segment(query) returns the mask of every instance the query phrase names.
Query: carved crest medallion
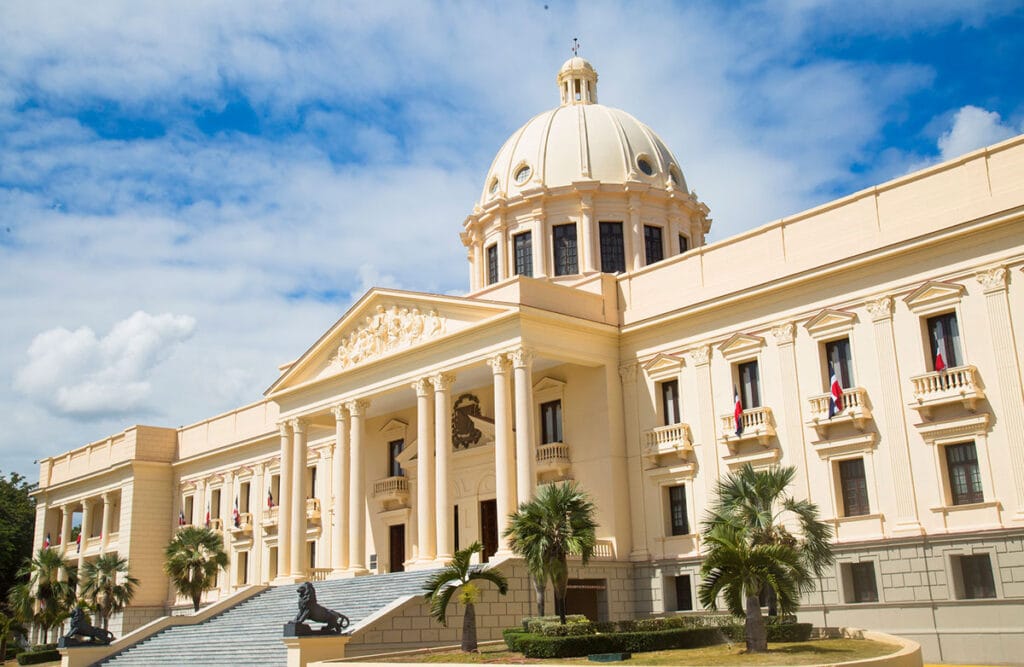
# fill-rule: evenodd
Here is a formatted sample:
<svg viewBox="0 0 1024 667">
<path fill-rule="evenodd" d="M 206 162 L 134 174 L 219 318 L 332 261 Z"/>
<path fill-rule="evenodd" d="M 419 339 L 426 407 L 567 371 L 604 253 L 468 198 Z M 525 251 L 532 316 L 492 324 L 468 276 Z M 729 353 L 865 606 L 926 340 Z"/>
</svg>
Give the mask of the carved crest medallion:
<svg viewBox="0 0 1024 667">
<path fill-rule="evenodd" d="M 478 443 L 483 435 L 481 431 L 477 429 L 471 417 L 481 417 L 480 403 L 476 396 L 468 393 L 460 395 L 453 405 L 452 414 L 452 441 L 454 449 L 466 449 Z"/>
</svg>

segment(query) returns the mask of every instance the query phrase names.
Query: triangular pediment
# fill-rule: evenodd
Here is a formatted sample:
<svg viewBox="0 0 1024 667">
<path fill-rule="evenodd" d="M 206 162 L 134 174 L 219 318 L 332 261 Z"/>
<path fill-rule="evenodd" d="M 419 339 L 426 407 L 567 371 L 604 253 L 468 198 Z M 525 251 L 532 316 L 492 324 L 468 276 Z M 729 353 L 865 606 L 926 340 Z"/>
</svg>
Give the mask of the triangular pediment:
<svg viewBox="0 0 1024 667">
<path fill-rule="evenodd" d="M 374 288 L 358 301 L 298 359 L 286 367 L 279 377 L 266 391 L 267 395 L 345 373 L 406 352 L 412 349 L 434 344 L 456 334 L 517 311 L 515 306 L 466 298 Z"/>
<path fill-rule="evenodd" d="M 399 419 L 391 419 L 379 429 L 381 433 L 404 433 L 408 426 L 407 422 Z"/>
<path fill-rule="evenodd" d="M 548 376 L 545 376 L 533 385 L 533 389 L 534 393 L 538 393 L 551 390 L 563 390 L 566 384 L 565 382 L 559 379 Z"/>
<path fill-rule="evenodd" d="M 918 314 L 926 314 L 955 306 L 960 300 L 965 290 L 964 286 L 956 283 L 930 281 L 925 283 L 903 299 L 910 310 Z"/>
<path fill-rule="evenodd" d="M 765 341 L 764 338 L 750 334 L 742 333 L 736 333 L 719 346 L 719 349 L 724 356 L 731 361 L 744 358 L 755 356 L 763 346 Z"/>
<path fill-rule="evenodd" d="M 857 315 L 851 312 L 828 309 L 824 309 L 808 321 L 804 326 L 812 337 L 819 340 L 849 332 L 857 321 Z"/>
<path fill-rule="evenodd" d="M 648 376 L 653 378 L 677 374 L 682 367 L 685 361 L 682 357 L 671 354 L 659 353 L 643 365 L 643 369 Z"/>
</svg>

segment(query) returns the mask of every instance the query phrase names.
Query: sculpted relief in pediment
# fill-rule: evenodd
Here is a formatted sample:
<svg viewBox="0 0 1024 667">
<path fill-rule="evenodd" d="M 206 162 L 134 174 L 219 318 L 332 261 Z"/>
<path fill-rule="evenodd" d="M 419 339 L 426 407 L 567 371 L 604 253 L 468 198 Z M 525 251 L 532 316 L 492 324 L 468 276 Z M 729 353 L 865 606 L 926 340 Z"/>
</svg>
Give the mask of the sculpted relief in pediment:
<svg viewBox="0 0 1024 667">
<path fill-rule="evenodd" d="M 337 351 L 330 360 L 332 366 L 344 369 L 389 352 L 405 348 L 445 333 L 446 329 L 446 319 L 440 316 L 435 308 L 423 314 L 418 307 L 400 307 L 394 304 L 387 306 L 382 304 L 377 306 L 374 314 L 365 316 L 364 321 L 343 337 Z"/>
</svg>

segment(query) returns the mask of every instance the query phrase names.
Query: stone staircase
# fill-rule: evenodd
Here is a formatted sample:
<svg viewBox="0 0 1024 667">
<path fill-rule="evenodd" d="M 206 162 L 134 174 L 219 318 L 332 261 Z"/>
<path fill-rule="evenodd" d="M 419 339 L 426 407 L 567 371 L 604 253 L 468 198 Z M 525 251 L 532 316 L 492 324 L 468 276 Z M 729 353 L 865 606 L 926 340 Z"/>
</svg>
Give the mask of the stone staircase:
<svg viewBox="0 0 1024 667">
<path fill-rule="evenodd" d="M 152 665 L 187 665 L 201 667 L 273 665 L 282 666 L 286 664 L 286 650 L 281 640 L 283 624 L 294 618 L 297 608 L 296 584 L 273 587 L 202 623 L 168 628 L 110 657 L 100 664 L 121 666 Z M 424 582 L 434 571 L 416 571 L 320 582 L 315 583 L 319 604 L 347 615 L 352 623 L 345 633 L 350 634 L 372 615 L 400 597 L 422 594 Z"/>
</svg>

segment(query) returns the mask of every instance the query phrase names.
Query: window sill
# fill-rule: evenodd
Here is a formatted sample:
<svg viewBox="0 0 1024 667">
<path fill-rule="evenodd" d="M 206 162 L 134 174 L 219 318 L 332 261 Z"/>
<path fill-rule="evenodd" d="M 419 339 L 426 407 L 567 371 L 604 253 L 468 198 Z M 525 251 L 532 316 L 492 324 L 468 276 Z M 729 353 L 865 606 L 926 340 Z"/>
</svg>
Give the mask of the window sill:
<svg viewBox="0 0 1024 667">
<path fill-rule="evenodd" d="M 946 514 L 958 512 L 985 509 L 990 508 L 1001 509 L 1001 503 L 998 501 L 987 501 L 978 503 L 969 503 L 957 505 L 948 505 L 929 508 L 934 513 L 941 513 Z"/>
<path fill-rule="evenodd" d="M 929 510 L 942 517 L 945 529 L 954 531 L 969 530 L 974 530 L 982 528 L 1002 528 L 1001 515 L 1002 507 L 1000 501 L 988 501 L 979 503 L 933 507 Z"/>
</svg>

